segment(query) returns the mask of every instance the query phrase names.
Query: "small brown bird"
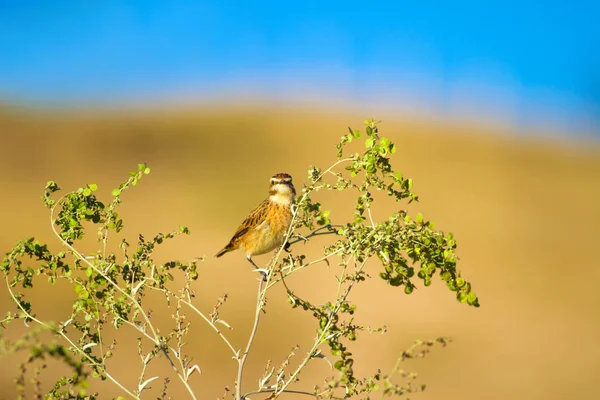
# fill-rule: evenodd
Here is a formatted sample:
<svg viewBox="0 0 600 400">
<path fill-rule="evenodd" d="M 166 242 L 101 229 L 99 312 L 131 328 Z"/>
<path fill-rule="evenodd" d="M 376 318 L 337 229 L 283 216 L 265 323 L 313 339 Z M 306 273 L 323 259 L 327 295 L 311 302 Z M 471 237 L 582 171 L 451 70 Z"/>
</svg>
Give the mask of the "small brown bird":
<svg viewBox="0 0 600 400">
<path fill-rule="evenodd" d="M 296 194 L 291 175 L 284 173 L 279 173 L 270 178 L 269 197 L 251 212 L 238 228 L 228 244 L 214 256 L 219 257 L 228 252 L 244 248 L 248 260 L 255 268 L 259 269 L 252 260 L 252 256 L 264 254 L 276 249 L 283 244 L 292 219 L 292 207 Z"/>
</svg>

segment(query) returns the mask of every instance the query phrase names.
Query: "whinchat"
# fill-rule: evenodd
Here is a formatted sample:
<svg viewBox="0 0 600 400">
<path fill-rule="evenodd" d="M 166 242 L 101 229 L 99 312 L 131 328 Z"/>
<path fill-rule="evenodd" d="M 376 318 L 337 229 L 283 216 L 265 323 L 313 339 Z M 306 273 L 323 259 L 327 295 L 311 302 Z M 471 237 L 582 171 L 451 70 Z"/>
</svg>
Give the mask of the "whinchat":
<svg viewBox="0 0 600 400">
<path fill-rule="evenodd" d="M 214 256 L 219 257 L 228 252 L 244 248 L 248 260 L 255 268 L 259 269 L 252 260 L 252 256 L 264 254 L 280 247 L 284 243 L 290 225 L 292 221 L 292 206 L 295 200 L 296 192 L 292 182 L 292 177 L 286 173 L 279 173 L 270 178 L 269 197 L 256 207 L 240 225 L 227 245 Z"/>
</svg>

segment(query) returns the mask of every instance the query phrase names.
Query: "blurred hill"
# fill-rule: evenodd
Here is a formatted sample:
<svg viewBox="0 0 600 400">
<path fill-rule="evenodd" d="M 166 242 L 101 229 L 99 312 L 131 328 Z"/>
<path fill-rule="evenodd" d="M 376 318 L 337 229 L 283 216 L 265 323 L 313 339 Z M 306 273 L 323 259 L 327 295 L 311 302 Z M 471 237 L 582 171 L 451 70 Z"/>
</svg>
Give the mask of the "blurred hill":
<svg viewBox="0 0 600 400">
<path fill-rule="evenodd" d="M 595 286 L 600 278 L 600 264 L 596 254 L 600 216 L 600 145 L 596 142 L 575 142 L 518 134 L 492 126 L 401 117 L 381 114 L 381 133 L 399 146 L 393 161 L 405 176 L 413 177 L 421 201 L 410 210 L 420 211 L 440 229 L 453 232 L 459 242 L 460 269 L 473 284 L 483 306 L 477 310 L 458 303 L 439 281 L 409 297 L 375 278 L 354 294 L 366 323 L 376 326 L 387 323 L 391 330 L 383 337 L 367 337 L 355 352 L 367 371 L 391 368 L 400 350 L 409 346 L 416 338 L 426 339 L 447 334 L 455 340 L 447 349 L 436 349 L 423 360 L 410 361 L 404 369 L 419 372 L 419 382 L 428 383 L 427 392 L 410 397 L 422 399 L 600 399 L 596 378 L 600 372 L 600 297 Z M 34 235 L 56 247 L 60 245 L 51 237 L 48 213 L 39 199 L 46 181 L 52 179 L 66 190 L 97 182 L 104 197 L 140 162 L 149 162 L 153 173 L 124 197 L 125 234 L 134 240 L 138 232 L 151 235 L 187 224 L 193 234 L 160 250 L 164 259 L 208 255 L 197 284 L 198 304 L 208 311 L 223 292 L 231 296 L 221 314 L 234 328 L 231 341 L 242 347 L 250 328 L 256 280 L 240 252 L 217 260 L 211 257 L 227 240 L 248 211 L 265 197 L 269 177 L 275 172 L 291 172 L 298 187 L 305 181 L 307 165 L 325 166 L 336 157 L 334 145 L 350 125 L 361 130 L 364 116 L 357 113 L 251 105 L 235 107 L 216 106 L 193 109 L 114 112 L 30 111 L 6 107 L 0 110 L 0 184 L 2 188 L 0 248 L 3 254 L 19 239 Z M 297 310 L 289 311 L 282 291 L 272 295 L 248 364 L 248 384 L 253 384 L 269 357 L 278 365 L 297 342 L 302 354 L 314 332 L 314 322 Z M 210 331 L 194 320 L 194 340 L 189 349 L 204 372 L 193 381 L 202 398 L 217 398 L 232 381 L 235 365 Z M 46 306 L 37 310 L 41 317 L 61 319 L 69 313 L 70 292 L 43 289 L 43 282 L 35 294 Z M 314 299 L 326 299 L 328 285 L 319 281 L 322 274 L 330 274 L 324 266 L 316 266 L 292 282 L 299 294 Z M 17 356 L 0 365 L 0 399 L 13 398 Z M 136 381 L 137 355 L 132 354 L 133 365 L 114 363 L 114 367 L 132 386 Z M 301 382 L 307 384 L 330 373 L 327 365 L 316 360 Z M 0 290 L 0 311 L 13 310 L 5 287 Z M 113 386 L 103 384 L 101 399 L 119 395 Z M 123 332 L 118 344 L 124 347 L 135 338 L 135 333 Z M 170 310 L 156 311 L 158 321 L 168 321 Z M 328 204 L 336 223 L 338 204 Z M 17 335 L 21 329 L 12 325 L 7 333 Z"/>
</svg>

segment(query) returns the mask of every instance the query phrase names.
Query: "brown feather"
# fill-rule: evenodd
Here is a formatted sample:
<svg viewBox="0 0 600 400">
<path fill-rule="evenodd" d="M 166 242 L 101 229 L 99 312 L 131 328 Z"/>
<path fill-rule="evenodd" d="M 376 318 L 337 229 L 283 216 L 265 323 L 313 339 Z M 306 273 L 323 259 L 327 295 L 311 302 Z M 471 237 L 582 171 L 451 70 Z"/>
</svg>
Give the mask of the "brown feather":
<svg viewBox="0 0 600 400">
<path fill-rule="evenodd" d="M 237 229 L 233 236 L 225 247 L 214 256 L 219 257 L 230 251 L 238 249 L 240 244 L 240 240 L 248 231 L 251 227 L 255 227 L 261 224 L 265 219 L 267 215 L 269 200 L 265 200 L 250 213 Z"/>
<path fill-rule="evenodd" d="M 292 219 L 291 205 L 293 204 L 296 193 L 290 174 L 279 173 L 273 176 L 270 183 L 269 197 L 257 206 L 247 217 L 238 228 L 227 245 L 214 256 L 219 257 L 228 252 L 244 248 L 249 261 L 253 255 L 259 255 L 273 250 L 282 245 Z"/>
</svg>

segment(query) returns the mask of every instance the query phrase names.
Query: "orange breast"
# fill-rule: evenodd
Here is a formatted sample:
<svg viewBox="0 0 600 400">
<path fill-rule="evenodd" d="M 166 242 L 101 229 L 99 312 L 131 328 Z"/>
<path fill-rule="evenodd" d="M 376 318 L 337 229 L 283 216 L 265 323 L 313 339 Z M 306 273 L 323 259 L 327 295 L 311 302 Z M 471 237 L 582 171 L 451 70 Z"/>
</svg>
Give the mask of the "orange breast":
<svg viewBox="0 0 600 400">
<path fill-rule="evenodd" d="M 292 219 L 292 214 L 289 206 L 286 206 L 275 203 L 270 203 L 268 207 L 267 216 L 262 224 L 248 232 L 244 237 L 242 247 L 244 247 L 248 255 L 260 255 L 275 250 L 283 244 L 287 232 Z"/>
</svg>

